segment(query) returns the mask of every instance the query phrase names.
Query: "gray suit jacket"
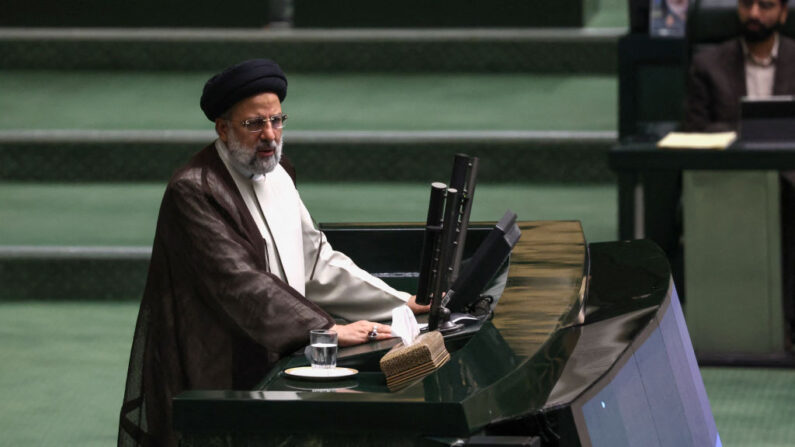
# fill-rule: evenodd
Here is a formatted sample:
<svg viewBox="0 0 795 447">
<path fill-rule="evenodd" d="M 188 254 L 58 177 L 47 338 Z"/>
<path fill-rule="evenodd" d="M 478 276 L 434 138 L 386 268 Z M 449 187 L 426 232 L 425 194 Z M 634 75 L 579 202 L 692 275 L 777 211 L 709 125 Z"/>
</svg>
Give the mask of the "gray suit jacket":
<svg viewBox="0 0 795 447">
<path fill-rule="evenodd" d="M 740 39 L 735 38 L 714 47 L 703 50 L 694 56 L 689 72 L 688 91 L 684 129 L 688 131 L 713 131 L 736 130 L 740 114 L 739 99 L 746 94 L 744 59 Z M 795 41 L 784 36 L 780 36 L 779 52 L 776 67 L 773 95 L 795 95 Z"/>
</svg>

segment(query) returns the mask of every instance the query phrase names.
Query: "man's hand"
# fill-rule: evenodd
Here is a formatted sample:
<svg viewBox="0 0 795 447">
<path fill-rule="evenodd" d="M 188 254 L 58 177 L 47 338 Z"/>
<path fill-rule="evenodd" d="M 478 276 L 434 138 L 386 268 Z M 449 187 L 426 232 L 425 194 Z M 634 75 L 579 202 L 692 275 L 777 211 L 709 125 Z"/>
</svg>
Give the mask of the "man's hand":
<svg viewBox="0 0 795 447">
<path fill-rule="evenodd" d="M 345 325 L 333 325 L 330 329 L 338 333 L 338 344 L 340 347 L 351 346 L 375 340 L 383 340 L 392 338 L 391 326 L 373 322 L 362 320 L 356 322 Z M 377 334 L 374 338 L 370 338 L 369 335 L 374 329 Z"/>
<path fill-rule="evenodd" d="M 416 303 L 416 295 L 412 295 L 407 304 L 414 314 L 420 314 L 429 312 L 431 305 L 420 305 Z"/>
</svg>

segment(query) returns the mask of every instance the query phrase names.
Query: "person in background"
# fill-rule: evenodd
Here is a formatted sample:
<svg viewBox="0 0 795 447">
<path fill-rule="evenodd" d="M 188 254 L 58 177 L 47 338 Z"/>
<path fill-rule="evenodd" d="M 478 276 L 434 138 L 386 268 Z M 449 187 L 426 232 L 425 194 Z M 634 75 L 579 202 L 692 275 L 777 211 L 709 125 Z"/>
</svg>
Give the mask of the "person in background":
<svg viewBox="0 0 795 447">
<path fill-rule="evenodd" d="M 779 29 L 787 20 L 787 0 L 739 0 L 737 10 L 741 31 L 741 35 L 714 47 L 703 50 L 694 55 L 689 73 L 684 130 L 694 132 L 736 130 L 739 120 L 739 105 L 741 97 L 758 98 L 774 95 L 795 95 L 795 41 L 779 34 Z"/>
</svg>

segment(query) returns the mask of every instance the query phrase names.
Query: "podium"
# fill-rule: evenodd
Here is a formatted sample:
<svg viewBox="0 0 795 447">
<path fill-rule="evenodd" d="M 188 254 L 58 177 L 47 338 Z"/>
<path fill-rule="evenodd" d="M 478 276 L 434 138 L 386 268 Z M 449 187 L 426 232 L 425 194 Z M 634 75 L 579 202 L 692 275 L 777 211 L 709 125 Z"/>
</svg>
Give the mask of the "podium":
<svg viewBox="0 0 795 447">
<path fill-rule="evenodd" d="M 586 244 L 579 222 L 520 222 L 522 236 L 511 256 L 506 283 L 491 320 L 444 337 L 452 359 L 437 370 L 397 392 L 389 392 L 377 361 L 397 340 L 386 340 L 339 350 L 338 365 L 355 367 L 361 372 L 352 379 L 336 382 L 303 382 L 282 375 L 284 369 L 308 364 L 302 353 L 282 359 L 254 390 L 189 390 L 174 398 L 174 424 L 184 446 L 269 445 L 408 445 L 450 446 L 472 441 L 520 445 L 539 441 L 543 445 L 592 446 L 670 445 L 683 446 L 720 445 L 717 432 L 664 253 L 650 241 Z M 387 279 L 412 277 L 404 266 L 418 264 L 413 246 L 422 239 L 421 227 L 380 225 L 325 229 L 330 242 L 345 251 L 345 240 L 355 241 L 359 246 L 380 247 L 370 258 L 354 258 L 360 265 Z M 385 262 L 384 254 L 400 253 L 391 272 L 375 268 Z M 470 238 L 482 237 L 482 232 L 470 230 Z"/>
</svg>

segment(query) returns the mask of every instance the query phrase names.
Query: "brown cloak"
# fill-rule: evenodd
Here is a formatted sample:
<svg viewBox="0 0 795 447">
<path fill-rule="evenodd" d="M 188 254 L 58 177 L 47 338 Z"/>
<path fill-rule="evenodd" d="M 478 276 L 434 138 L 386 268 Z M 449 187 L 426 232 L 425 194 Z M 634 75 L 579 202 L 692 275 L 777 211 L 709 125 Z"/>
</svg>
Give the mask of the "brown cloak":
<svg viewBox="0 0 795 447">
<path fill-rule="evenodd" d="M 262 379 L 275 362 L 308 343 L 309 329 L 330 327 L 335 322 L 329 315 L 278 278 L 267 272 L 266 249 L 260 233 L 233 181 L 212 143 L 193 157 L 186 166 L 177 171 L 168 184 L 161 204 L 147 280 L 134 335 L 124 399 L 120 416 L 119 445 L 177 445 L 176 436 L 172 429 L 171 399 L 182 391 L 190 389 L 249 389 Z M 294 179 L 292 167 L 288 165 L 286 169 Z"/>
</svg>

